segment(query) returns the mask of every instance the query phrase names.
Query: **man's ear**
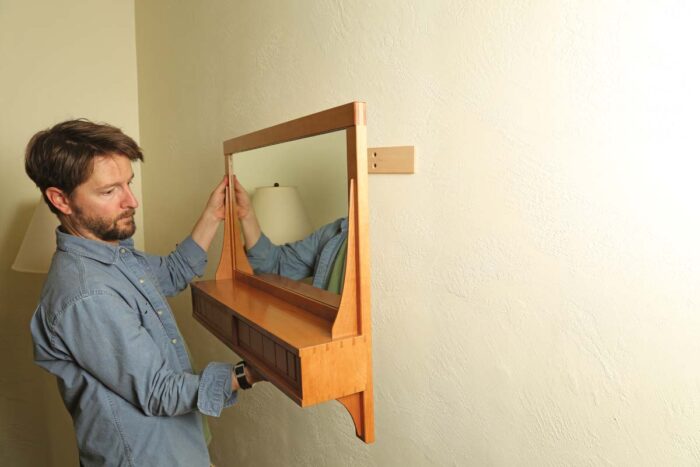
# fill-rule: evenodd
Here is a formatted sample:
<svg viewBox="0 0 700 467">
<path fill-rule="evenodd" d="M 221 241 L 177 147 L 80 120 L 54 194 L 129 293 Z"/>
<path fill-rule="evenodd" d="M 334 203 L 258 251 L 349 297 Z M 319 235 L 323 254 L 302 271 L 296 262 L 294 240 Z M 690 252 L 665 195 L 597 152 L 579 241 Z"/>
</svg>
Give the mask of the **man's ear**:
<svg viewBox="0 0 700 467">
<path fill-rule="evenodd" d="M 68 215 L 72 214 L 72 210 L 69 203 L 69 199 L 67 195 L 61 190 L 55 187 L 50 187 L 45 190 L 46 196 L 53 206 L 63 214 Z"/>
</svg>

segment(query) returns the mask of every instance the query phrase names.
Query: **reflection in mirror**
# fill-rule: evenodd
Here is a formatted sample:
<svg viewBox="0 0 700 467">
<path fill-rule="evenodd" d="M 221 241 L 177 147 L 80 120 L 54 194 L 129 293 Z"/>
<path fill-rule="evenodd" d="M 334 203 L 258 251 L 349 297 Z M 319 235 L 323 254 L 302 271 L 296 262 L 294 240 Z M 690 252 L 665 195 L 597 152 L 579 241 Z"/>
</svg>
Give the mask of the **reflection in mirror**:
<svg viewBox="0 0 700 467">
<path fill-rule="evenodd" d="M 237 178 L 236 202 L 247 258 L 255 274 L 276 274 L 295 280 L 301 281 L 337 294 L 342 291 L 347 244 L 347 221 L 348 209 L 346 132 L 343 130 L 233 154 L 233 172 Z"/>
</svg>

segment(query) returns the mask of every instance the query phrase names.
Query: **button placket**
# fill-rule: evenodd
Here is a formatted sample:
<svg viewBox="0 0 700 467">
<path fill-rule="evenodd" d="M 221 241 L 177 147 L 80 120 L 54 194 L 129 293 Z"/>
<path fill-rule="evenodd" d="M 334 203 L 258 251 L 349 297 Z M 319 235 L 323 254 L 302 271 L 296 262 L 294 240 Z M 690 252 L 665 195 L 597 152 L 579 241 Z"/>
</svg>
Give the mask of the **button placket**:
<svg viewBox="0 0 700 467">
<path fill-rule="evenodd" d="M 120 248 L 121 258 L 121 263 L 125 266 L 129 276 L 138 283 L 133 286 L 141 292 L 148 303 L 155 312 L 166 336 L 173 348 L 178 363 L 185 371 L 192 371 L 191 365 L 178 330 L 172 315 L 165 312 L 168 308 L 167 303 L 159 288 L 155 284 L 158 282 L 151 282 L 153 279 L 149 272 L 146 265 L 142 264 L 137 255 L 129 255 L 129 250 L 125 248 Z M 152 279 L 147 282 L 147 278 Z"/>
<path fill-rule="evenodd" d="M 177 339 L 170 337 L 175 334 L 172 325 L 164 315 L 164 311 L 161 305 L 159 297 L 155 300 L 153 298 L 153 287 L 149 287 L 144 278 L 145 276 L 145 270 L 136 257 L 123 258 L 124 262 L 131 273 L 138 278 L 138 283 L 144 287 L 140 289 L 151 307 L 155 310 L 163 329 L 173 345 L 177 343 Z M 128 252 L 129 251 L 121 247 L 120 251 Z"/>
</svg>

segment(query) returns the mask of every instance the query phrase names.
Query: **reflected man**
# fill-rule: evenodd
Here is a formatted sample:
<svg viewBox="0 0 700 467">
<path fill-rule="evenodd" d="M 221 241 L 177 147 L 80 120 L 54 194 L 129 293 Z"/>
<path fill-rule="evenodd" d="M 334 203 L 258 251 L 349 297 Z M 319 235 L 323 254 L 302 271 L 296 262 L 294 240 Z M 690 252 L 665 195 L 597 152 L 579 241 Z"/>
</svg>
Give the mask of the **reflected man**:
<svg viewBox="0 0 700 467">
<path fill-rule="evenodd" d="M 251 266 L 256 274 L 267 273 L 276 274 L 296 280 L 310 280 L 313 286 L 338 294 L 342 292 L 345 270 L 345 262 L 347 254 L 348 221 L 346 216 L 321 227 L 303 239 L 282 245 L 274 245 L 262 231 L 249 197 L 243 186 L 234 178 L 234 190 L 237 208 L 236 214 L 240 221 L 247 256 Z"/>
</svg>

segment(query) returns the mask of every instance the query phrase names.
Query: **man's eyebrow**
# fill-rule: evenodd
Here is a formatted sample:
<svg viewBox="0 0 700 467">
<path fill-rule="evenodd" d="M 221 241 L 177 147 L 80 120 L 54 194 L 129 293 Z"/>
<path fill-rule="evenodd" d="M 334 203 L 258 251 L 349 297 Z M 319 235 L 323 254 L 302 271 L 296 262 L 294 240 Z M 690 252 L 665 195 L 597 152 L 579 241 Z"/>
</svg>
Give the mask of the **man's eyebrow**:
<svg viewBox="0 0 700 467">
<path fill-rule="evenodd" d="M 121 183 L 120 182 L 116 182 L 111 184 L 100 186 L 96 189 L 101 190 L 107 189 L 121 185 Z M 133 172 L 130 178 L 129 177 L 128 183 L 130 183 L 134 180 L 135 176 L 135 175 Z"/>
</svg>

